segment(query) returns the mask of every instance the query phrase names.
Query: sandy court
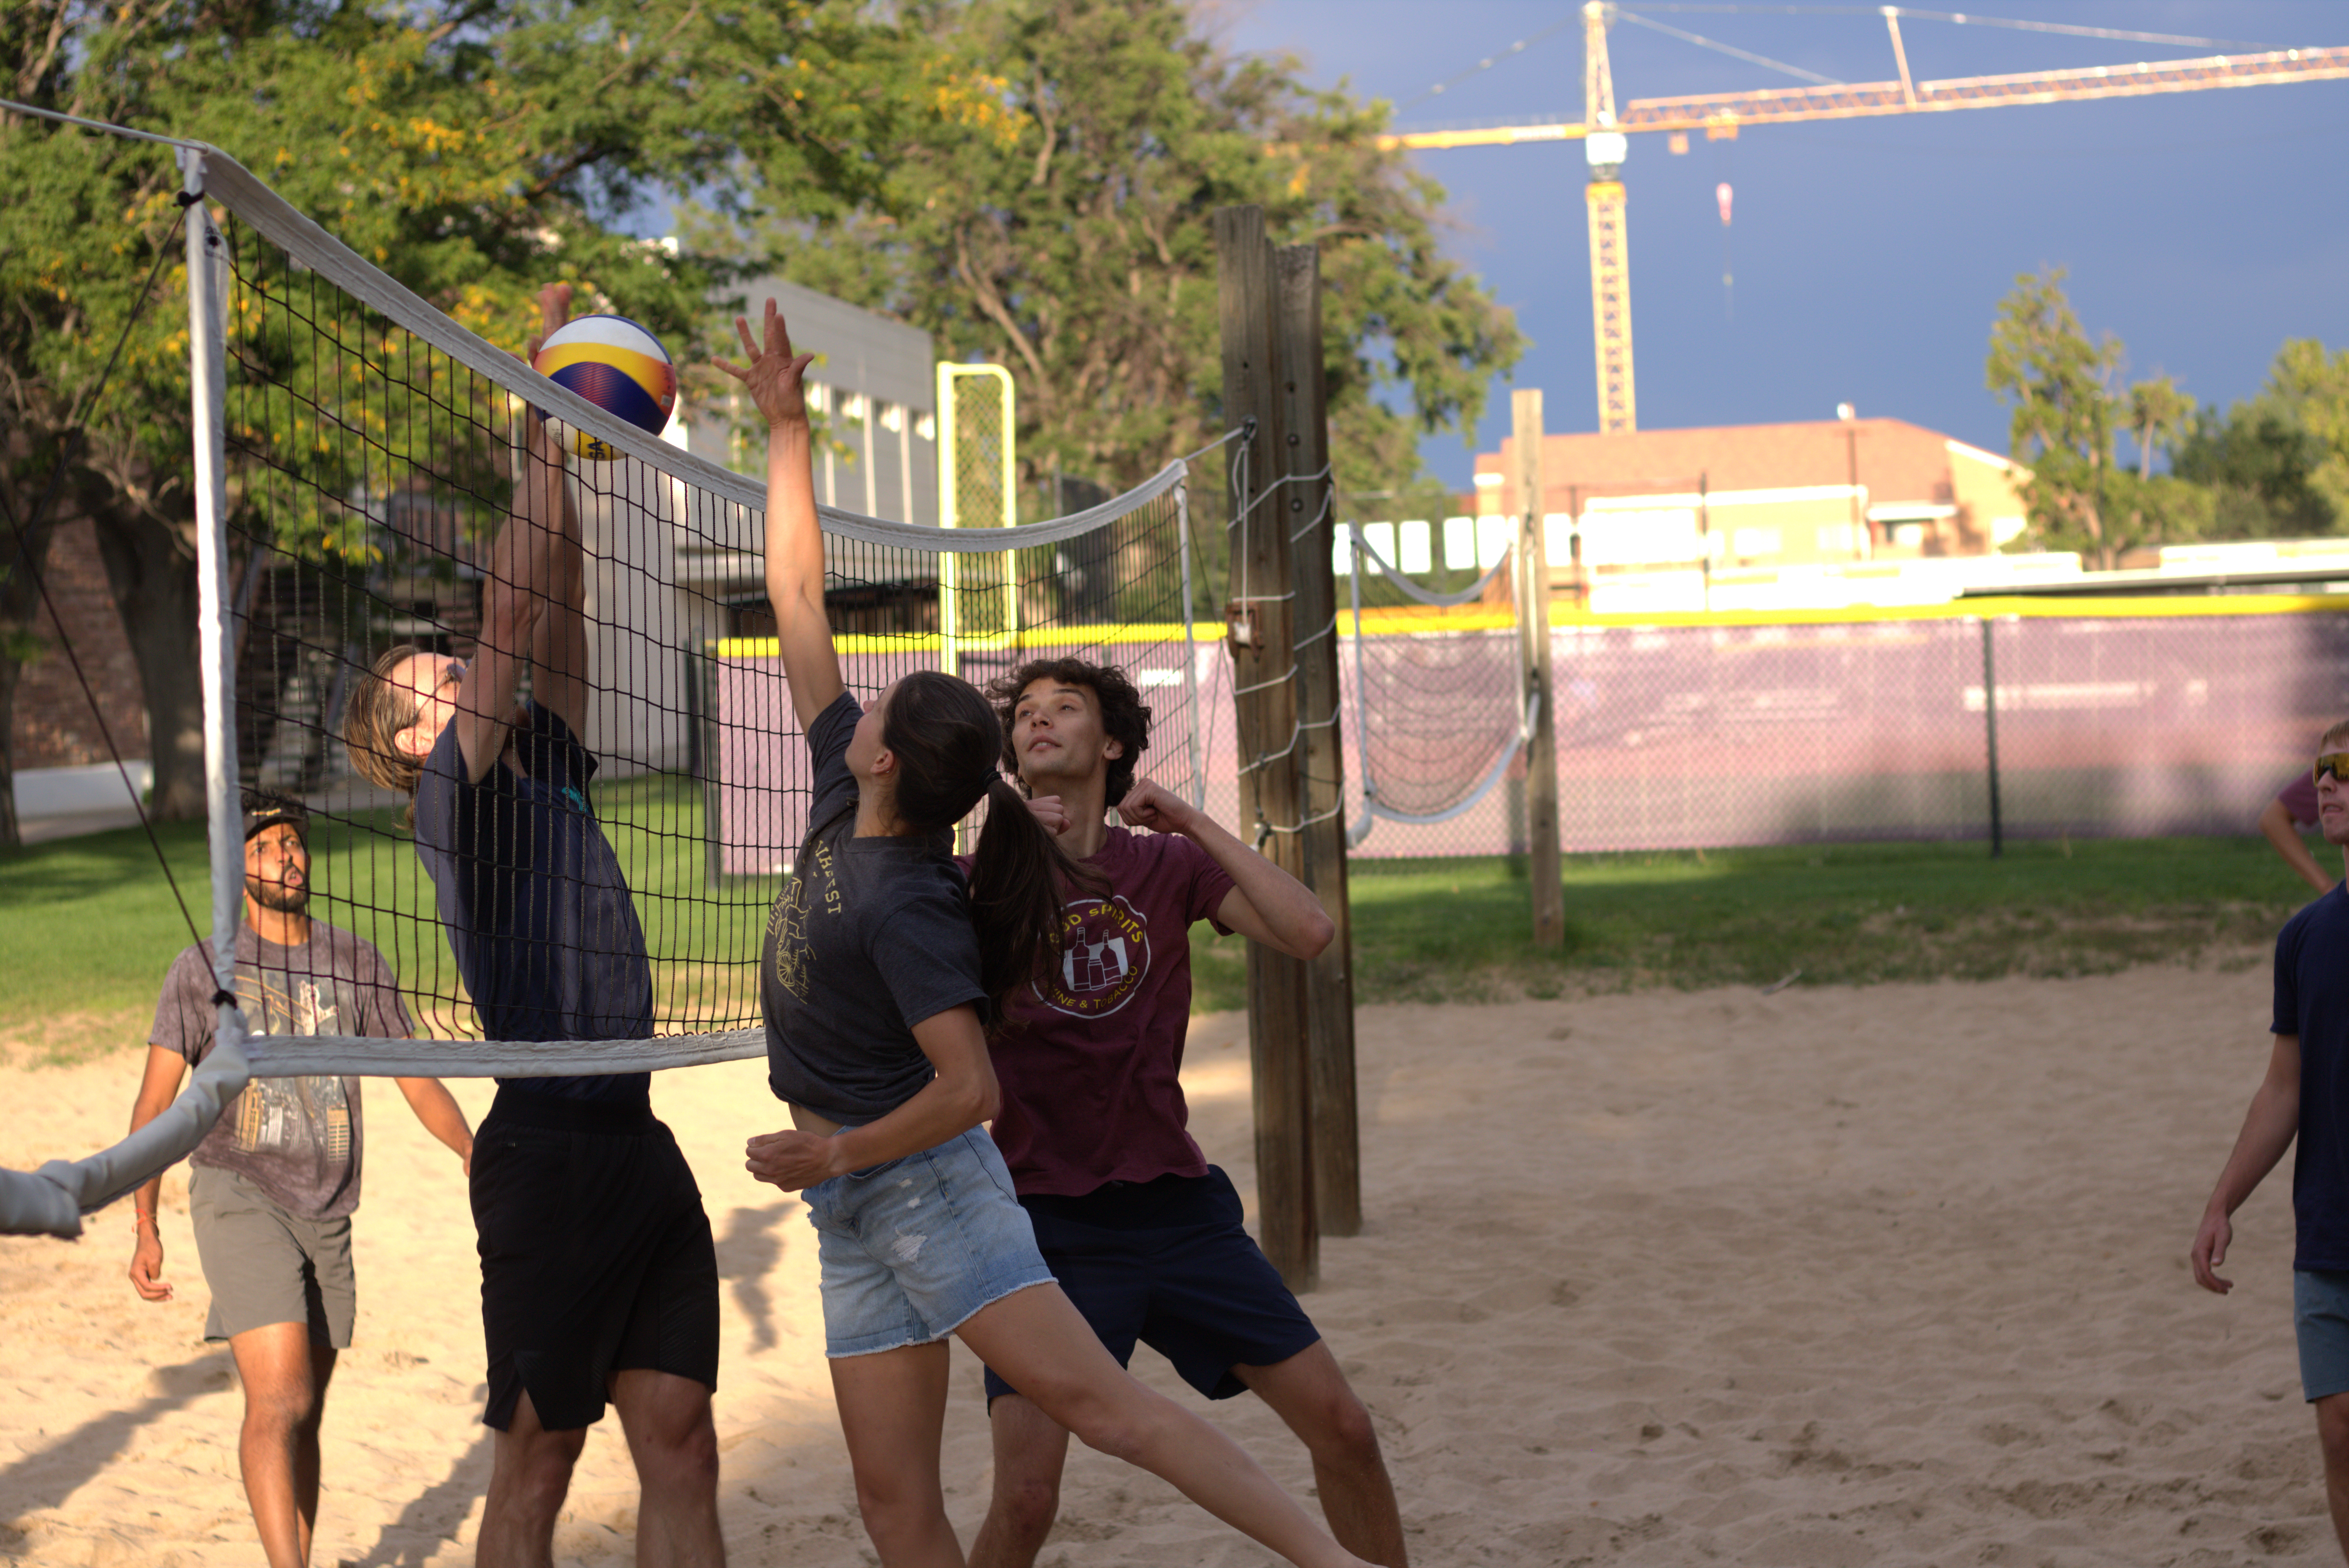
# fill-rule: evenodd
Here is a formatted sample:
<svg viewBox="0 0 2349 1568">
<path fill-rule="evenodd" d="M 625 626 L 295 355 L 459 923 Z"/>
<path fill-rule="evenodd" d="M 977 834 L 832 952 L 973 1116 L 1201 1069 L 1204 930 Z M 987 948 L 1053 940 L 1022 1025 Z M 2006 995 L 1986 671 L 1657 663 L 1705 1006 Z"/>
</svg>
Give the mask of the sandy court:
<svg viewBox="0 0 2349 1568">
<path fill-rule="evenodd" d="M 1322 1288 L 1306 1300 L 1379 1420 L 1421 1565 L 1739 1563 L 1766 1564 L 2325 1563 L 2335 1559 L 2291 1343 L 2289 1181 L 2281 1171 L 2240 1216 L 2231 1299 L 2194 1289 L 2183 1253 L 2265 1057 L 2265 965 L 2235 975 L 2161 967 L 2106 979 L 1630 996 L 1502 1006 L 1366 1008 L 1361 1020 L 1366 1234 L 1324 1243 Z M 167 1181 L 163 1235 L 179 1300 L 148 1307 L 128 1287 L 129 1206 L 100 1215 L 80 1244 L 0 1239 L 0 1557 L 42 1564 L 257 1562 L 234 1462 L 238 1398 L 224 1347 L 208 1347 L 181 1171 Z M 366 1199 L 357 1219 L 360 1321 L 329 1403 L 319 1563 L 469 1563 L 487 1473 L 471 1239 L 458 1171 L 388 1085 L 370 1086 Z M 825 1383 L 812 1234 L 800 1204 L 740 1173 L 741 1139 L 778 1124 L 757 1063 L 662 1075 L 655 1097 L 698 1171 L 726 1275 L 722 1510 L 737 1562 L 823 1567 L 869 1563 Z M 1216 1567 L 1269 1561 L 1149 1477 L 1079 1452 L 1047 1563 Z M 136 1087 L 136 1054 L 78 1068 L 5 1071 L 0 1162 L 22 1167 L 114 1137 Z M 1245 1048 L 1237 1018 L 1196 1019 L 1189 1084 L 1200 1140 L 1252 1192 Z M 635 1485 L 614 1422 L 592 1439 L 557 1545 L 566 1561 L 626 1562 Z M 984 1510 L 988 1457 L 975 1363 L 958 1353 L 945 1466 L 965 1541 Z M 1297 1493 L 1310 1486 L 1301 1449 L 1246 1398 L 1213 1409 Z M 1157 1387 L 1180 1387 L 1147 1350 L 1136 1364 Z M 477 1118 L 486 1088 L 457 1086 Z"/>
</svg>

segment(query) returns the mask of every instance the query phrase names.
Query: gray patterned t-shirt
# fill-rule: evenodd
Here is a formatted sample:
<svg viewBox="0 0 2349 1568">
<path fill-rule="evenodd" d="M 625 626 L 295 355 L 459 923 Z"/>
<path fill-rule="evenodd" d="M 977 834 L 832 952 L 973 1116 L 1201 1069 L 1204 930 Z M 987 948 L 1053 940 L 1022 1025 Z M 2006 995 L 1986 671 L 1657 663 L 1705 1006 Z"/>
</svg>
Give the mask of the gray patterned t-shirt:
<svg viewBox="0 0 2349 1568">
<path fill-rule="evenodd" d="M 251 1079 L 190 1156 L 190 1163 L 231 1170 L 249 1179 L 292 1214 L 315 1220 L 351 1213 L 359 1202 L 362 1141 L 360 1081 L 348 1076 Z M 250 927 L 239 926 L 235 987 L 250 1026 L 259 1034 L 409 1037 L 411 1026 L 389 967 L 371 944 L 322 922 L 312 922 L 310 942 L 290 946 L 261 940 Z M 164 982 L 150 1044 L 181 1055 L 191 1065 L 201 1063 L 215 1044 L 212 944 L 207 940 L 181 952 Z"/>
</svg>

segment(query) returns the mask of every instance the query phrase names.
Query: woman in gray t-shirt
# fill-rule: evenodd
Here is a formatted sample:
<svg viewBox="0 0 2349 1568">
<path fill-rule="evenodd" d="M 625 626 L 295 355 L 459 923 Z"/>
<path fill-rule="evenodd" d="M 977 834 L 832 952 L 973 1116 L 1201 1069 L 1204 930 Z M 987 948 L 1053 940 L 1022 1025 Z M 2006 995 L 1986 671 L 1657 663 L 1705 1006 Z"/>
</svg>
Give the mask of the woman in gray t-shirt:
<svg viewBox="0 0 2349 1568">
<path fill-rule="evenodd" d="M 747 1164 L 754 1177 L 804 1194 L 819 1239 L 828 1357 L 866 1526 L 883 1562 L 960 1558 L 945 1511 L 937 1467 L 952 1333 L 1043 1410 L 1090 1444 L 1157 1473 L 1214 1513 L 1297 1564 L 1359 1565 L 1224 1434 L 1127 1376 L 1051 1280 L 1000 1156 L 981 1127 L 1000 1103 L 983 1024 L 1052 952 L 1065 887 L 1083 879 L 998 771 L 1002 733 L 990 704 L 968 684 L 934 671 L 904 676 L 865 710 L 846 694 L 823 603 L 823 553 L 812 491 L 810 431 L 801 376 L 812 356 L 794 356 L 781 315 L 767 302 L 763 345 L 737 319 L 749 366 L 719 365 L 747 385 L 770 427 L 765 573 L 793 705 L 816 765 L 817 796 L 794 878 L 770 916 L 761 975 L 772 1087 L 791 1106 L 793 1129 L 750 1140 Z M 951 829 L 984 798 L 990 807 L 967 889 L 949 855 Z"/>
</svg>

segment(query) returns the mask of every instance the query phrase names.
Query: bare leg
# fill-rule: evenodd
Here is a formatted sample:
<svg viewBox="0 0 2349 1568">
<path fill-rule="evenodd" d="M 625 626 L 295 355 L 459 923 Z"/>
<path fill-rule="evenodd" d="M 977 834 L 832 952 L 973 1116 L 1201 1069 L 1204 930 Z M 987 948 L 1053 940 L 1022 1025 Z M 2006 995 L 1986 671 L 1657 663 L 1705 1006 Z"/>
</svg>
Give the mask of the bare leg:
<svg viewBox="0 0 2349 1568">
<path fill-rule="evenodd" d="M 2324 1469 L 2328 1505 L 2344 1562 L 2349 1562 L 2349 1392 L 2319 1398 L 2314 1404 Z"/>
<path fill-rule="evenodd" d="M 1055 1420 L 1096 1449 L 1156 1473 L 1216 1516 L 1301 1568 L 1362 1568 L 1361 1562 L 1330 1538 L 1222 1431 L 1138 1384 L 1118 1366 L 1057 1285 L 1048 1284 L 1022 1290 L 992 1303 L 966 1322 L 957 1333 L 986 1362 Z"/>
<path fill-rule="evenodd" d="M 939 1342 L 828 1361 L 843 1432 L 849 1449 L 862 1517 L 884 1568 L 964 1568 L 962 1553 L 945 1513 L 939 1468 L 950 1352 L 947 1343 Z"/>
<path fill-rule="evenodd" d="M 970 1550 L 970 1568 L 1030 1568 L 1058 1515 L 1060 1484 L 1067 1452 L 1069 1432 L 1021 1395 L 1007 1394 L 993 1399 L 988 1411 L 995 1480 L 988 1511 Z"/>
<path fill-rule="evenodd" d="M 1327 1344 L 1319 1341 L 1295 1356 L 1268 1367 L 1236 1366 L 1232 1372 L 1277 1412 L 1309 1449 L 1324 1512 L 1333 1534 L 1348 1550 L 1385 1568 L 1407 1568 L 1406 1552 L 1396 1498 L 1368 1411 L 1354 1394 Z"/>
<path fill-rule="evenodd" d="M 639 1479 L 641 1492 L 636 1537 L 637 1568 L 720 1568 L 725 1557 L 716 1503 L 719 1460 L 709 1387 L 693 1379 L 652 1369 L 616 1371 L 608 1379 L 609 1393 L 621 1419 Z"/>
<path fill-rule="evenodd" d="M 520 1398 L 508 1429 L 495 1434 L 492 1470 L 477 1549 L 476 1568 L 552 1568 L 552 1534 L 567 1492 L 573 1469 L 586 1439 L 585 1429 L 553 1432 L 540 1426 L 527 1390 Z"/>
<path fill-rule="evenodd" d="M 281 1322 L 233 1335 L 229 1343 L 243 1387 L 245 1408 L 239 1445 L 241 1470 L 262 1545 L 270 1568 L 305 1568 L 309 1561 L 320 1483 L 319 1436 L 325 1396 L 337 1357 L 333 1347 L 312 1345 L 307 1324 Z"/>
</svg>

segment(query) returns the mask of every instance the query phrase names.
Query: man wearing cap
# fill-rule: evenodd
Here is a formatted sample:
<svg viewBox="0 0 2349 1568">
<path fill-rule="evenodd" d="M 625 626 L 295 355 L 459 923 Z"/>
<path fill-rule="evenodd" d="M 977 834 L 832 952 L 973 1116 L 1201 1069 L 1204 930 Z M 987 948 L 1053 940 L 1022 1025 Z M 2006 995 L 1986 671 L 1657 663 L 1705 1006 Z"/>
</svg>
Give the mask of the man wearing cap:
<svg viewBox="0 0 2349 1568">
<path fill-rule="evenodd" d="M 356 1306 L 349 1217 L 359 1202 L 362 1132 L 359 1079 L 345 1076 L 252 1079 L 191 1155 L 190 1210 L 200 1263 L 212 1297 L 205 1337 L 228 1342 L 245 1392 L 240 1466 L 263 1549 L 272 1568 L 306 1565 L 319 1493 L 319 1435 L 325 1393 L 340 1349 L 349 1345 Z M 369 943 L 308 915 L 307 813 L 300 802 L 254 789 L 244 792 L 245 894 L 233 988 L 253 1030 L 261 1034 L 407 1037 L 411 1029 L 390 968 Z M 202 1061 L 214 1044 L 216 983 L 210 941 L 187 947 L 171 965 L 162 989 L 131 1125 L 135 1131 L 171 1105 L 188 1068 Z M 160 1176 L 138 1190 L 131 1283 L 142 1299 L 171 1300 L 156 1218 Z M 461 1109 L 437 1078 L 396 1079 L 423 1126 L 469 1164 L 472 1140 Z"/>
</svg>

